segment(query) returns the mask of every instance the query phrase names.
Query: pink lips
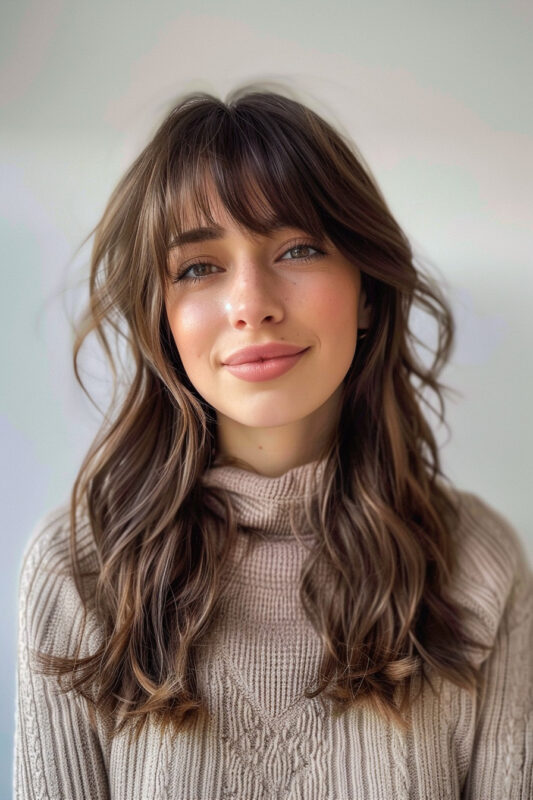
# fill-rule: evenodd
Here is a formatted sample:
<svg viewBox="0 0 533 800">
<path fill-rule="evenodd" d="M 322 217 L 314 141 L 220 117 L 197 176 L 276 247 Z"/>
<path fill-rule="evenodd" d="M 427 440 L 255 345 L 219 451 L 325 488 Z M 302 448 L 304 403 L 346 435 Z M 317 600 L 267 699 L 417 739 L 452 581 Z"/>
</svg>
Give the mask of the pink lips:
<svg viewBox="0 0 533 800">
<path fill-rule="evenodd" d="M 228 356 L 222 363 L 226 365 L 237 365 L 254 362 L 259 362 L 264 360 L 293 355 L 302 352 L 305 348 L 298 346 L 272 342 L 262 345 L 250 346 L 236 351 Z"/>
<path fill-rule="evenodd" d="M 303 356 L 309 348 L 302 349 L 297 347 L 273 343 L 260 347 L 250 347 L 233 353 L 224 364 L 227 370 L 237 377 L 250 382 L 267 381 L 278 377 L 292 368 Z"/>
</svg>

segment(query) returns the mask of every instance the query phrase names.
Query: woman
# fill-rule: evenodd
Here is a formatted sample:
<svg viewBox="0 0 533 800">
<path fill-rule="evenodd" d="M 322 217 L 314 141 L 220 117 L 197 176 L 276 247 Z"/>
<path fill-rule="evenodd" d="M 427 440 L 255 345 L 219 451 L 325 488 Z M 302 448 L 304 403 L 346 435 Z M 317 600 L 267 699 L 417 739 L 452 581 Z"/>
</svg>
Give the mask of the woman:
<svg viewBox="0 0 533 800">
<path fill-rule="evenodd" d="M 202 93 L 182 98 L 120 182 L 95 230 L 89 305 L 75 341 L 74 365 L 85 337 L 96 332 L 118 374 L 109 336 L 112 331 L 134 358 L 73 487 L 70 505 L 40 522 L 27 548 L 21 573 L 15 782 L 17 797 L 238 799 L 267 798 L 522 798 L 532 793 L 532 575 L 517 534 L 497 512 L 477 496 L 452 487 L 442 474 L 436 442 L 421 409 L 432 390 L 443 410 L 439 373 L 452 348 L 453 319 L 440 290 L 414 266 L 411 248 L 354 147 L 317 114 L 287 94 L 250 87 L 233 92 L 226 103 Z M 430 366 L 420 360 L 408 322 L 414 304 L 433 317 L 438 329 L 438 345 Z"/>
</svg>

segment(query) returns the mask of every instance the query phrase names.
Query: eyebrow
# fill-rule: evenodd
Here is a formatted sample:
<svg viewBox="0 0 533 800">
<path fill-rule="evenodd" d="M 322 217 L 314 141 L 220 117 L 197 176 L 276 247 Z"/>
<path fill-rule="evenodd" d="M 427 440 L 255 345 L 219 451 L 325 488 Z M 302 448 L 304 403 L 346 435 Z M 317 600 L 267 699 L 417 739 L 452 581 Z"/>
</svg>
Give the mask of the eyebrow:
<svg viewBox="0 0 533 800">
<path fill-rule="evenodd" d="M 215 225 L 215 226 L 195 228 L 178 234 L 174 236 L 170 243 L 169 248 L 181 247 L 188 244 L 197 243 L 213 240 L 219 240 L 225 237 L 227 230 L 221 226 Z M 288 226 L 284 223 L 276 223 L 270 228 L 270 232 L 275 232 Z"/>
<path fill-rule="evenodd" d="M 197 243 L 224 238 L 226 232 L 224 228 L 220 226 L 215 226 L 211 227 L 205 227 L 195 228 L 181 233 L 175 236 L 170 243 L 170 248 L 178 247 L 193 243 Z"/>
</svg>

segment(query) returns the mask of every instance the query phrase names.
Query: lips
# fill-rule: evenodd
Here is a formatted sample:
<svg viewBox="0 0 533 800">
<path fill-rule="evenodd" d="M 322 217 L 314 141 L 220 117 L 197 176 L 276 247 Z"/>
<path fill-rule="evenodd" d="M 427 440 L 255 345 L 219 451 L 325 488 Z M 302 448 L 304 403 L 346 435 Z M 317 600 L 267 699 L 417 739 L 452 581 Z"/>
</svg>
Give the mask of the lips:
<svg viewBox="0 0 533 800">
<path fill-rule="evenodd" d="M 226 365 L 236 365 L 255 362 L 275 358 L 292 355 L 299 353 L 306 349 L 296 345 L 289 345 L 273 342 L 262 345 L 250 346 L 236 351 L 228 356 L 222 363 Z"/>
</svg>

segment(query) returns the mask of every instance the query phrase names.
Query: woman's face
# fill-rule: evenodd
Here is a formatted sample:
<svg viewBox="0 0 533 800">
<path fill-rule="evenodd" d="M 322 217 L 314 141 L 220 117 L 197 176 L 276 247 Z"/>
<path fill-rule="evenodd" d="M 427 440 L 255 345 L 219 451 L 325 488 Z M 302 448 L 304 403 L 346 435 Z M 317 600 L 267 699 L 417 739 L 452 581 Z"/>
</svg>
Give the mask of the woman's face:
<svg viewBox="0 0 533 800">
<path fill-rule="evenodd" d="M 277 459 L 282 472 L 294 461 L 302 464 L 314 458 L 313 451 L 334 428 L 342 384 L 354 356 L 358 327 L 368 326 L 359 270 L 328 242 L 322 243 L 296 228 L 282 228 L 265 237 L 237 227 L 220 203 L 215 201 L 214 218 L 221 229 L 214 235 L 197 235 L 199 239 L 172 247 L 169 258 L 170 281 L 166 293 L 165 304 L 170 327 L 186 373 L 201 396 L 216 410 L 219 449 L 260 467 L 260 452 Z M 225 365 L 229 355 L 246 346 L 278 342 L 308 349 L 282 374 L 262 376 L 262 380 L 252 380 Z"/>
</svg>

